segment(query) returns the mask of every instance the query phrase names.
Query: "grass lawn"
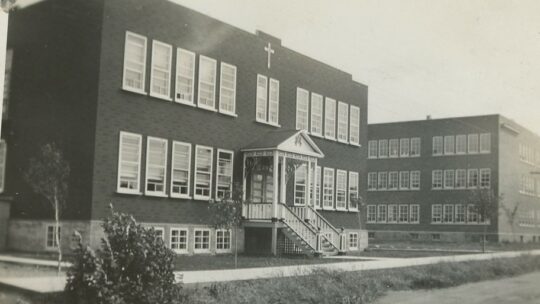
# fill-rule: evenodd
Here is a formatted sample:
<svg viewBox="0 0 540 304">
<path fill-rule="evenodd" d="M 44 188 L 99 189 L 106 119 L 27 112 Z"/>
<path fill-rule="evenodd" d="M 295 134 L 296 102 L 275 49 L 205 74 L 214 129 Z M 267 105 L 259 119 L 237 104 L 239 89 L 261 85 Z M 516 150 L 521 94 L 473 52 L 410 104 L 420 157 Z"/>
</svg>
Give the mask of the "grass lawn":
<svg viewBox="0 0 540 304">
<path fill-rule="evenodd" d="M 337 262 L 342 262 L 344 260 L 334 259 L 311 258 L 300 256 L 286 256 L 282 257 L 260 256 L 254 256 L 238 255 L 238 268 L 249 268 L 264 267 L 281 266 L 298 265 L 319 264 Z M 215 255 L 217 256 L 207 255 L 179 256 L 176 258 L 175 269 L 179 271 L 200 270 L 234 269 L 234 255 L 228 254 L 226 255 Z"/>
<path fill-rule="evenodd" d="M 444 256 L 463 254 L 467 253 L 459 253 L 447 251 L 433 250 L 401 250 L 397 249 L 389 250 L 379 249 L 377 250 L 367 250 L 362 252 L 348 253 L 349 256 L 355 256 L 369 258 L 369 257 L 394 258 L 416 258 L 421 257 Z"/>
<path fill-rule="evenodd" d="M 441 242 L 401 241 L 377 241 L 373 240 L 369 242 L 369 249 L 401 249 L 405 250 L 410 249 L 432 251 L 482 251 L 482 244 L 479 242 Z M 486 242 L 486 251 L 515 251 L 540 249 L 540 243 L 520 243 L 516 242 L 512 243 L 504 243 Z"/>
</svg>

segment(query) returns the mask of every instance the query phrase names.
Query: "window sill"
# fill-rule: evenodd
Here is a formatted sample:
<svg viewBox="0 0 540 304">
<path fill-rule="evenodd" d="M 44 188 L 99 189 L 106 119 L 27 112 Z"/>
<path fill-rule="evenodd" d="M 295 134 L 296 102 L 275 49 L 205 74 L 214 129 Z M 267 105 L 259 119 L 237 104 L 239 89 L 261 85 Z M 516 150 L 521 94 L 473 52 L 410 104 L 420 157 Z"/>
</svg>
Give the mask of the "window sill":
<svg viewBox="0 0 540 304">
<path fill-rule="evenodd" d="M 208 201 L 212 198 L 204 196 L 194 195 L 193 199 L 198 200 L 204 201 Z"/>
<path fill-rule="evenodd" d="M 323 207 L 322 210 L 327 211 L 335 211 L 336 209 L 332 207 Z"/>
<path fill-rule="evenodd" d="M 175 103 L 181 104 L 193 107 L 197 107 L 196 106 L 193 102 L 187 100 L 181 99 L 175 99 Z"/>
<path fill-rule="evenodd" d="M 235 113 L 225 111 L 219 110 L 219 113 L 223 114 L 228 116 L 235 117 L 235 118 L 239 116 Z"/>
<path fill-rule="evenodd" d="M 329 136 L 325 135 L 324 138 L 329 140 L 336 141 L 336 138 L 332 136 Z"/>
<path fill-rule="evenodd" d="M 125 190 L 121 189 L 117 189 L 116 192 L 117 194 L 121 194 L 136 195 L 143 195 L 143 193 L 137 190 L 133 191 Z"/>
<path fill-rule="evenodd" d="M 310 133 L 311 136 L 320 138 L 324 138 L 324 137 L 323 135 L 318 133 L 314 133 L 312 130 Z"/>
<path fill-rule="evenodd" d="M 345 212 L 349 211 L 345 208 L 336 208 L 335 211 Z"/>
<path fill-rule="evenodd" d="M 207 254 L 211 253 L 210 249 L 195 249 L 192 251 L 196 254 Z"/>
<path fill-rule="evenodd" d="M 149 96 L 152 97 L 166 101 L 172 101 L 172 98 L 170 96 L 157 94 L 151 92 L 150 94 L 149 92 Z"/>
<path fill-rule="evenodd" d="M 362 146 L 358 143 L 349 142 L 349 145 L 357 147 L 361 147 Z"/>
<path fill-rule="evenodd" d="M 350 208 L 347 210 L 350 212 L 359 212 L 359 210 L 355 208 L 356 209 Z"/>
<path fill-rule="evenodd" d="M 198 108 L 213 112 L 218 112 L 214 107 L 210 107 L 205 105 L 201 105 L 197 104 L 197 106 Z"/>
<path fill-rule="evenodd" d="M 171 199 L 172 198 L 179 199 L 192 199 L 192 197 L 188 195 L 180 195 L 170 194 Z"/>
<path fill-rule="evenodd" d="M 144 194 L 147 196 L 155 197 L 168 198 L 169 196 L 164 193 L 160 192 L 156 192 L 146 191 Z"/>
<path fill-rule="evenodd" d="M 122 90 L 133 93 L 144 95 L 148 95 L 148 94 L 144 89 L 142 90 L 132 88 L 124 86 L 123 85 Z"/>
<path fill-rule="evenodd" d="M 232 249 L 220 250 L 216 249 L 216 254 L 227 254 L 232 253 Z"/>
<path fill-rule="evenodd" d="M 186 250 L 176 250 L 172 249 L 172 250 L 175 254 L 184 255 L 188 254 L 188 251 Z"/>
<path fill-rule="evenodd" d="M 280 124 L 276 124 L 269 122 L 257 119 L 256 118 L 255 122 L 270 126 L 277 127 L 277 128 L 281 128 L 281 125 Z"/>
<path fill-rule="evenodd" d="M 340 143 L 347 144 L 349 144 L 349 141 L 348 140 L 338 139 L 336 140 Z"/>
</svg>

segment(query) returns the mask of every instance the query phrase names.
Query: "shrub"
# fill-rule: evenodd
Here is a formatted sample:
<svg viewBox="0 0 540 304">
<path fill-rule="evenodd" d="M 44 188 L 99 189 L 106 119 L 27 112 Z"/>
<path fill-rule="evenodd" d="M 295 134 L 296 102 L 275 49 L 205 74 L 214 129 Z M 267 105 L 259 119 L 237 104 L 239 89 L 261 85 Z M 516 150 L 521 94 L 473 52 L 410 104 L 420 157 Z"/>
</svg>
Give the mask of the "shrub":
<svg viewBox="0 0 540 304">
<path fill-rule="evenodd" d="M 80 242 L 75 252 L 73 265 L 68 271 L 68 277 L 65 291 L 70 303 L 125 304 L 181 303 L 181 286 L 175 284 L 173 271 L 174 253 L 166 247 L 153 228 L 148 229 L 138 224 L 132 216 L 112 211 L 112 216 L 104 220 L 103 227 L 106 236 L 102 240 L 101 248 L 95 252 Z"/>
</svg>

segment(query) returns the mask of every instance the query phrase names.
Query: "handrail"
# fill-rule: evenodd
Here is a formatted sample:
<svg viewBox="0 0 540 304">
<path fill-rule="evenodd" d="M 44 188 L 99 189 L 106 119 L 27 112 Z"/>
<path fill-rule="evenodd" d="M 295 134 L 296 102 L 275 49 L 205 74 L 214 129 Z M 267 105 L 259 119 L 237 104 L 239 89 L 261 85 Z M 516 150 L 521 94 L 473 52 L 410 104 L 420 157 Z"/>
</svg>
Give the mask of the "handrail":
<svg viewBox="0 0 540 304">
<path fill-rule="evenodd" d="M 315 224 L 319 224 L 317 221 L 319 221 L 321 225 L 320 226 L 322 227 L 318 227 L 321 231 L 323 235 L 323 237 L 337 249 L 339 250 L 341 246 L 335 245 L 340 243 L 341 232 L 339 231 L 311 206 L 307 206 L 310 210 L 316 217 L 316 222 Z M 332 238 L 330 241 L 324 234 L 324 232 L 326 232 L 328 231 L 332 234 Z"/>
<path fill-rule="evenodd" d="M 318 232 L 314 229 L 308 224 L 285 204 L 280 204 L 281 210 L 286 210 L 286 214 L 283 223 L 293 230 L 301 239 L 309 245 L 312 249 L 317 251 L 318 246 L 317 245 L 317 238 Z"/>
</svg>

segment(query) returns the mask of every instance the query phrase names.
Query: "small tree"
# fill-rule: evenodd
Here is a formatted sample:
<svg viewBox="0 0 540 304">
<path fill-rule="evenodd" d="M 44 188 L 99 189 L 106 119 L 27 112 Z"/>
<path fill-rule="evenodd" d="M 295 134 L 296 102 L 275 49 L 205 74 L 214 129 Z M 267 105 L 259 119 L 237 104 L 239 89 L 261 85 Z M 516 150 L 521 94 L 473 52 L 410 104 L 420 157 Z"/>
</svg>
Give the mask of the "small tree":
<svg viewBox="0 0 540 304">
<path fill-rule="evenodd" d="M 74 263 L 68 271 L 68 276 L 65 291 L 70 303 L 107 304 L 147 304 L 162 303 L 166 304 L 179 303 L 181 299 L 181 287 L 174 282 L 174 263 L 175 255 L 164 243 L 153 228 L 146 228 L 137 223 L 132 216 L 112 211 L 112 215 L 103 222 L 102 226 L 106 235 L 102 240 L 101 249 L 95 252 L 79 240 L 78 247 L 75 251 Z"/>
<path fill-rule="evenodd" d="M 487 229 L 488 225 L 498 216 L 499 212 L 499 204 L 502 203 L 502 196 L 497 196 L 492 189 L 479 189 L 472 192 L 469 198 L 468 203 L 473 206 L 471 211 L 476 213 L 479 217 L 480 222 L 483 224 L 482 245 L 482 252 L 485 252 L 485 245 L 486 241 Z"/>
<path fill-rule="evenodd" d="M 242 215 L 243 195 L 242 186 L 239 182 L 234 184 L 232 193 L 227 193 L 223 199 L 215 201 L 210 201 L 209 207 L 210 218 L 215 228 L 222 229 L 226 229 L 234 231 L 234 241 L 235 245 L 234 252 L 234 258 L 235 268 L 237 268 L 238 262 L 238 234 L 242 221 Z"/>
<path fill-rule="evenodd" d="M 30 186 L 34 192 L 46 198 L 46 199 L 54 211 L 55 229 L 54 235 L 58 254 L 58 272 L 61 272 L 62 252 L 59 223 L 62 212 L 66 204 L 66 199 L 68 192 L 68 180 L 70 172 L 70 168 L 69 164 L 64 158 L 62 153 L 54 143 L 52 144 L 47 144 L 41 147 L 39 155 L 31 159 L 28 168 L 24 174 L 24 178 Z"/>
</svg>

